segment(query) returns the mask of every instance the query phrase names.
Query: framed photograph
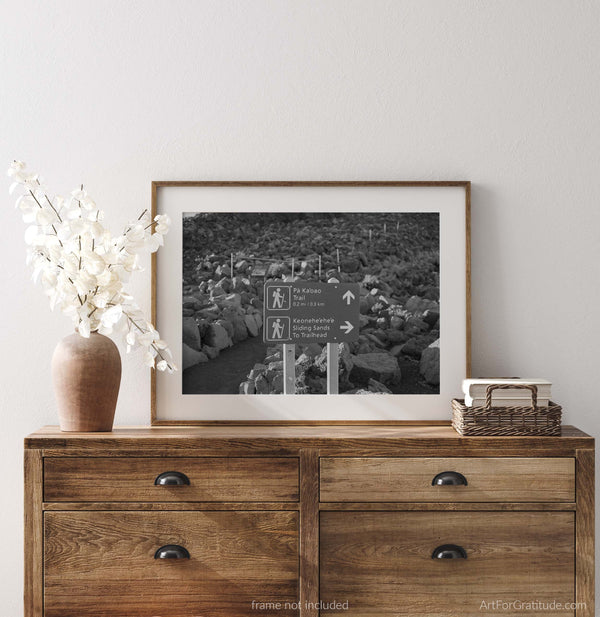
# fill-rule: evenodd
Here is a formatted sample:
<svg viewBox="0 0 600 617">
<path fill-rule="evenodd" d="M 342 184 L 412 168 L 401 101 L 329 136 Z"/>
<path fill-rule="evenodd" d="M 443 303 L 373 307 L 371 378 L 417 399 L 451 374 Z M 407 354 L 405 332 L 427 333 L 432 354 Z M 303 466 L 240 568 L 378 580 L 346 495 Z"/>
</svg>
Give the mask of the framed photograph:
<svg viewBox="0 0 600 617">
<path fill-rule="evenodd" d="M 233 423 L 237 424 L 396 423 L 450 418 L 451 399 L 461 392 L 461 381 L 470 375 L 470 182 L 198 182 L 158 181 L 152 183 L 152 214 L 168 214 L 173 222 L 162 249 L 152 262 L 153 320 L 164 339 L 168 341 L 180 370 L 172 375 L 152 371 L 152 425 Z"/>
</svg>

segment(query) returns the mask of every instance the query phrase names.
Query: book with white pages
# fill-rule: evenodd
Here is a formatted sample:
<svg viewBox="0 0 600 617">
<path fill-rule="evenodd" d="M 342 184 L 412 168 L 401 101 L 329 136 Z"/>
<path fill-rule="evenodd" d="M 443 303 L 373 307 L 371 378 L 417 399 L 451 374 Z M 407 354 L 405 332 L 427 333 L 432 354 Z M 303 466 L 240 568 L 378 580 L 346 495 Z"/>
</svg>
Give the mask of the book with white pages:
<svg viewBox="0 0 600 617">
<path fill-rule="evenodd" d="M 530 407 L 532 403 L 531 397 L 523 397 L 519 398 L 513 397 L 509 397 L 495 396 L 496 392 L 493 393 L 492 400 L 492 406 L 497 407 L 511 407 L 515 406 Z M 468 407 L 484 407 L 486 404 L 486 397 L 480 397 L 474 398 L 468 395 L 465 395 L 465 405 Z M 547 407 L 549 403 L 549 398 L 538 398 L 537 403 L 538 407 Z"/>
<path fill-rule="evenodd" d="M 535 385 L 537 388 L 537 392 L 539 400 L 551 398 L 551 389 L 552 385 L 550 381 L 540 378 L 475 378 L 463 380 L 463 393 L 467 396 L 478 399 L 485 398 L 488 386 L 493 385 Z M 495 390 L 494 397 L 522 399 L 526 397 L 526 391 L 522 388 Z"/>
</svg>

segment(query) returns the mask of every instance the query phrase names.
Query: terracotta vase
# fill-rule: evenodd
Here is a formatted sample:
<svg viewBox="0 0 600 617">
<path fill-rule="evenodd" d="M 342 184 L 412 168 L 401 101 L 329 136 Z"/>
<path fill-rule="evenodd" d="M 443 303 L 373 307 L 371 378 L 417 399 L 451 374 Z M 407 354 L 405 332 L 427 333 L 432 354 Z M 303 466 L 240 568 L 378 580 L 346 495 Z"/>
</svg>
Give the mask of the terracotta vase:
<svg viewBox="0 0 600 617">
<path fill-rule="evenodd" d="M 62 431 L 91 432 L 112 430 L 121 377 L 121 358 L 117 347 L 111 339 L 98 333 L 92 333 L 88 339 L 75 332 L 61 340 L 55 349 L 52 360 L 52 376 L 58 409 L 60 427 Z"/>
</svg>

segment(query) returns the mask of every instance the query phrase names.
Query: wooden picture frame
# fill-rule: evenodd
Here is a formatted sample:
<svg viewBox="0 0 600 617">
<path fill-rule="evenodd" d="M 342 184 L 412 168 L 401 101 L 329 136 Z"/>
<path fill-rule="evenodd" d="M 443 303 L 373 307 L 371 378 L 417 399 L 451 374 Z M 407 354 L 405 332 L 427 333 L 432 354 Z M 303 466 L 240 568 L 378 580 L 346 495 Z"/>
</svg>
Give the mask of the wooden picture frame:
<svg viewBox="0 0 600 617">
<path fill-rule="evenodd" d="M 182 278 L 181 215 L 189 210 L 200 212 L 246 212 L 242 206 L 229 205 L 229 201 L 237 203 L 247 198 L 256 205 L 247 212 L 300 212 L 299 201 L 310 195 L 310 212 L 322 212 L 325 205 L 333 213 L 364 212 L 398 213 L 439 212 L 440 301 L 443 307 L 454 301 L 453 321 L 445 322 L 442 308 L 440 338 L 442 347 L 439 394 L 407 395 L 379 395 L 355 397 L 294 396 L 264 395 L 184 395 L 176 392 L 172 383 L 182 384 L 182 374 L 168 375 L 151 370 L 151 425 L 156 426 L 231 424 L 402 424 L 443 419 L 450 416 L 450 398 L 460 393 L 461 379 L 471 375 L 471 331 L 470 232 L 471 186 L 469 181 L 315 181 L 153 181 L 152 186 L 152 216 L 165 213 L 170 215 L 174 224 L 159 255 L 152 254 L 152 320 L 174 351 L 176 364 L 181 367 L 181 340 L 173 340 L 177 325 L 181 333 L 181 285 L 177 302 L 173 279 L 178 272 Z M 272 194 L 290 199 L 295 205 L 274 206 L 268 203 Z M 360 201 L 368 195 L 367 206 L 349 210 L 340 203 Z M 443 279 L 451 274 L 456 280 L 455 293 L 449 293 Z M 456 346 L 456 361 L 449 363 L 444 344 Z M 445 365 L 453 364 L 451 383 L 445 383 Z M 335 190 L 343 193 L 320 207 L 313 204 L 334 195 Z M 297 411 L 309 402 L 312 410 L 309 415 Z M 257 192 L 265 201 L 258 206 Z M 197 209 L 197 199 L 204 200 L 201 208 Z M 444 333 L 454 331 L 454 340 Z M 188 403 L 191 398 L 200 399 L 192 405 Z M 456 332 L 462 333 L 460 342 L 456 337 Z M 403 204 L 396 210 L 395 202 Z M 418 204 L 412 209 L 411 200 Z"/>
</svg>

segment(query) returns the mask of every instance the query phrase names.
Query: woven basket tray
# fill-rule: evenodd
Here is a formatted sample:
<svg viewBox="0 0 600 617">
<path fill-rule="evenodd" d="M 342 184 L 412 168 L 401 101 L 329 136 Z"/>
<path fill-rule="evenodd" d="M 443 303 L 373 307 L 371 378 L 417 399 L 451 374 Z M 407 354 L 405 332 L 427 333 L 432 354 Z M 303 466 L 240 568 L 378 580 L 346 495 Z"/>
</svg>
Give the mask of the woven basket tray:
<svg viewBox="0 0 600 617">
<path fill-rule="evenodd" d="M 537 407 L 537 387 L 533 385 L 488 385 L 486 392 L 486 406 L 472 407 L 467 407 L 463 400 L 453 399 L 452 403 L 453 413 L 452 426 L 459 434 L 467 436 L 523 436 L 532 435 L 539 436 L 548 435 L 553 436 L 561 434 L 561 423 L 562 407 L 550 401 L 548 407 Z M 531 391 L 532 406 L 512 406 L 508 407 L 492 406 L 492 393 L 496 390 L 509 389 L 522 388 Z"/>
</svg>

